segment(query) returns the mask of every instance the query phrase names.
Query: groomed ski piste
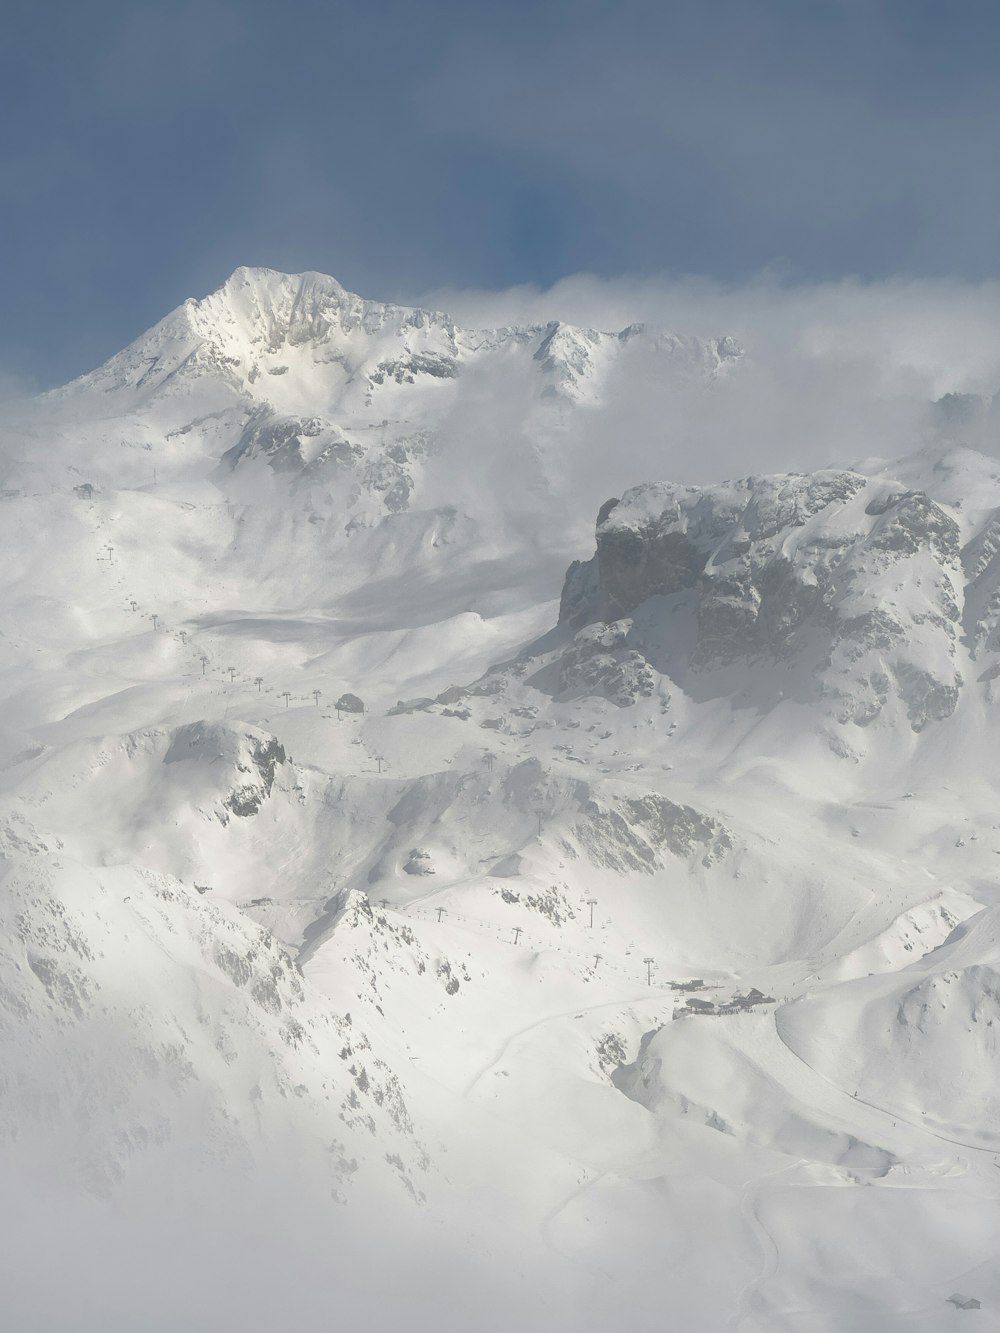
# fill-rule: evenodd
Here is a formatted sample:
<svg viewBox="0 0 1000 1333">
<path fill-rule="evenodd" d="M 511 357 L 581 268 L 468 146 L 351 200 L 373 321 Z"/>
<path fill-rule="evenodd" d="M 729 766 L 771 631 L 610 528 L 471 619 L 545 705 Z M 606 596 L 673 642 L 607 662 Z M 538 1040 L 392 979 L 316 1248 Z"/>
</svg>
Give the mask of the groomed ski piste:
<svg viewBox="0 0 1000 1333">
<path fill-rule="evenodd" d="M 31 404 L 2 440 L 2 905 L 0 1126 L 9 1202 L 2 1270 L 11 1327 L 19 1329 L 327 1327 L 477 1329 L 928 1330 L 1000 1327 L 998 764 L 995 682 L 1000 676 L 1000 466 L 947 431 L 915 442 L 912 457 L 691 487 L 623 473 L 618 500 L 589 494 L 574 452 L 591 419 L 644 376 L 681 395 L 754 370 L 735 339 L 549 325 L 468 332 L 442 315 L 361 301 L 325 277 L 240 269 L 216 295 L 183 307 L 98 371 Z"/>
</svg>

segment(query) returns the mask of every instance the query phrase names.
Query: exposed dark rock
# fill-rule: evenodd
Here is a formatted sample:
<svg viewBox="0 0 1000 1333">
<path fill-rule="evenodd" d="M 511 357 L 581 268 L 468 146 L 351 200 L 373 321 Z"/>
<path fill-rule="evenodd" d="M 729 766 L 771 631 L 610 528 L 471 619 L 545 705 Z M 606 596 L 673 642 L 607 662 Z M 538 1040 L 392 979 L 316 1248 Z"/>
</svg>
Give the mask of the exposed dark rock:
<svg viewBox="0 0 1000 1333">
<path fill-rule="evenodd" d="M 660 854 L 665 851 L 684 859 L 696 856 L 704 866 L 712 865 L 733 849 L 732 839 L 723 825 L 713 818 L 654 793 L 644 797 L 620 800 L 609 806 L 592 799 L 584 807 L 585 820 L 575 826 L 574 833 L 593 863 L 617 870 L 652 873 L 660 867 Z"/>
<path fill-rule="evenodd" d="M 629 645 L 630 619 L 607 624 L 589 625 L 578 631 L 571 646 L 559 659 L 556 693 L 561 697 L 572 697 L 578 695 L 599 695 L 624 708 L 634 703 L 638 698 L 652 696 L 656 687 L 656 677 L 650 664 L 639 650 Z"/>
<path fill-rule="evenodd" d="M 233 467 L 256 456 L 263 456 L 276 471 L 299 471 L 305 463 L 301 448 L 301 440 L 318 436 L 323 431 L 323 424 L 318 418 L 276 417 L 264 409 L 251 417 L 237 443 L 223 455 L 223 461 Z"/>
<path fill-rule="evenodd" d="M 576 636 L 532 682 L 555 693 L 598 693 L 623 706 L 655 691 L 658 674 L 666 670 L 694 694 L 731 693 L 734 680 L 726 668 L 756 666 L 756 698 L 773 704 L 782 698 L 826 699 L 832 719 L 866 727 L 897 701 L 914 732 L 948 716 L 956 708 L 962 681 L 954 654 L 959 632 L 1000 649 L 1000 517 L 961 552 L 959 525 L 940 503 L 883 477 L 870 480 L 860 473 L 828 471 L 806 476 L 757 477 L 700 489 L 664 483 L 638 487 L 601 507 L 593 560 L 571 565 L 563 588 L 560 623 L 578 628 Z M 693 624 L 678 660 L 668 666 L 656 625 Z M 983 586 L 972 586 L 964 617 L 957 588 L 964 566 Z M 676 623 L 663 618 L 683 609 Z M 648 611 L 654 597 L 661 610 Z"/>
<path fill-rule="evenodd" d="M 422 697 L 409 700 L 400 700 L 388 710 L 388 715 L 393 716 L 421 711 L 425 711 L 433 705 L 434 699 L 427 697 Z"/>
<path fill-rule="evenodd" d="M 248 817 L 256 814 L 265 799 L 270 795 L 277 767 L 287 761 L 283 746 L 273 737 L 265 739 L 252 738 L 250 756 L 261 781 L 246 784 L 233 792 L 225 803 L 234 814 L 243 817 Z"/>
</svg>

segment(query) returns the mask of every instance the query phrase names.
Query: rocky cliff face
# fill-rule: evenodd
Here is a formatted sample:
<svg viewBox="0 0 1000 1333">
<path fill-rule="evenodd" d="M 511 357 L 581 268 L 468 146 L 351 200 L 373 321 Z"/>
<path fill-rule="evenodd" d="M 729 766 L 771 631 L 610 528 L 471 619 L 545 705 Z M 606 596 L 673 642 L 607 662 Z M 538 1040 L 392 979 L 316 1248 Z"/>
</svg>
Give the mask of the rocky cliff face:
<svg viewBox="0 0 1000 1333">
<path fill-rule="evenodd" d="M 581 680 L 580 658 L 593 662 L 595 643 L 618 653 L 617 669 L 642 679 L 641 659 L 700 695 L 733 691 L 732 667 L 750 681 L 764 673 L 785 697 L 823 701 L 830 718 L 864 727 L 888 711 L 901 712 L 914 732 L 954 712 L 970 658 L 995 650 L 1000 593 L 1000 525 L 993 507 L 975 512 L 933 493 L 935 462 L 924 458 L 930 484 L 918 487 L 884 469 L 872 474 L 850 470 L 751 478 L 700 489 L 660 483 L 637 487 L 604 505 L 598 518 L 596 555 L 570 567 L 562 594 L 560 623 L 578 628 L 563 672 Z"/>
</svg>

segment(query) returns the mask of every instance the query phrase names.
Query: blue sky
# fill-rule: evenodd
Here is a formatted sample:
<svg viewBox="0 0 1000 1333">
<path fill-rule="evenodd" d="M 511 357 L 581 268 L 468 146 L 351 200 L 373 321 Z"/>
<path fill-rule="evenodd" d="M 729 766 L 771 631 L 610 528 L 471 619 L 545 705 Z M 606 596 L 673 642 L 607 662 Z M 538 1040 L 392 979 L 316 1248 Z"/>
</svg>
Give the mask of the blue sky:
<svg viewBox="0 0 1000 1333">
<path fill-rule="evenodd" d="M 617 0 L 493 0 L 338 3 L 333 0 L 137 0 L 6 0 L 0 45 L 0 226 L 4 303 L 0 371 L 46 386 L 92 367 L 185 298 L 212 290 L 240 263 L 322 269 L 371 297 L 414 299 L 427 289 L 551 284 L 577 271 L 613 276 L 700 274 L 735 283 L 770 267 L 788 282 L 900 274 L 977 280 L 996 276 L 1000 198 L 1000 5 L 972 0 Z"/>
</svg>

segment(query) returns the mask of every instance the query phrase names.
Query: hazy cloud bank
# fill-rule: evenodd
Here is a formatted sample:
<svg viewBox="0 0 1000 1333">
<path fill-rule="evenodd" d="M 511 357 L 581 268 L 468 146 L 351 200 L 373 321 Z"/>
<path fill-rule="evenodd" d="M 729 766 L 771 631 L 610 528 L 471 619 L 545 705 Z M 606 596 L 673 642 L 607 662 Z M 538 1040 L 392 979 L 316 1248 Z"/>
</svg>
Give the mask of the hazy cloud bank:
<svg viewBox="0 0 1000 1333">
<path fill-rule="evenodd" d="M 544 291 L 526 286 L 499 292 L 441 290 L 425 293 L 419 303 L 449 310 L 460 323 L 483 326 L 558 318 L 584 327 L 617 330 L 637 321 L 682 334 L 735 337 L 746 350 L 741 363 L 708 387 L 696 382 L 680 388 L 651 374 L 613 382 L 614 401 L 574 420 L 580 436 L 580 459 L 608 493 L 641 480 L 667 478 L 693 483 L 753 472 L 811 468 L 873 456 L 889 458 L 914 451 L 935 436 L 942 424 L 929 405 L 949 393 L 991 396 L 1000 388 L 1000 284 L 901 279 L 871 284 L 858 281 L 793 285 L 772 274 L 745 284 L 724 284 L 705 279 L 611 280 L 580 274 Z M 989 417 L 978 422 L 953 420 L 949 428 L 956 439 L 992 453 L 998 433 Z"/>
</svg>

